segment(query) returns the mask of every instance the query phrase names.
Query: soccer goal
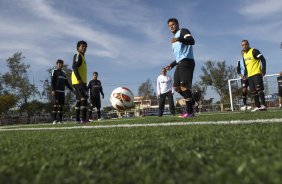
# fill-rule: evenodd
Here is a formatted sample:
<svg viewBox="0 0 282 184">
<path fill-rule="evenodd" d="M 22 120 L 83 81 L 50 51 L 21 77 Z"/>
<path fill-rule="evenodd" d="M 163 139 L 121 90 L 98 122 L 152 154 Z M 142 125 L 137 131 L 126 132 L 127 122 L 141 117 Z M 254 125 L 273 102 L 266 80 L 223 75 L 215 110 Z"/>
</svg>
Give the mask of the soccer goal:
<svg viewBox="0 0 282 184">
<path fill-rule="evenodd" d="M 270 75 L 265 75 L 263 79 L 264 79 L 264 89 L 266 100 L 269 104 L 276 104 L 274 103 L 270 103 L 277 101 L 278 97 L 278 89 L 277 76 L 279 76 L 279 74 L 268 74 Z M 235 104 L 239 107 L 242 102 L 241 97 L 241 78 L 237 78 L 235 79 L 229 79 L 228 82 L 229 91 L 230 101 L 231 110 L 234 111 L 234 101 L 238 102 Z M 249 94 L 249 90 L 248 88 L 248 92 Z"/>
</svg>

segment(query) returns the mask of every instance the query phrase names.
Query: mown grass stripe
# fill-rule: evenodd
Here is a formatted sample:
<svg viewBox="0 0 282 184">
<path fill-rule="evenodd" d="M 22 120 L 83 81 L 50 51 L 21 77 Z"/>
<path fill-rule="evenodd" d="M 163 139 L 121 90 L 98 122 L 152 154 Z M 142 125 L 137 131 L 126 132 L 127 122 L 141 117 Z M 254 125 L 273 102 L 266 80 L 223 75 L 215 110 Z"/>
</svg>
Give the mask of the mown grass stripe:
<svg viewBox="0 0 282 184">
<path fill-rule="evenodd" d="M 92 129 L 113 128 L 122 128 L 143 127 L 149 127 L 170 126 L 177 126 L 198 125 L 235 125 L 244 124 L 265 123 L 282 123 L 282 119 L 280 118 L 278 119 L 266 119 L 246 120 L 240 120 L 220 121 L 213 121 L 193 122 L 176 122 L 156 123 L 152 123 L 146 124 L 142 123 L 136 124 L 127 124 L 107 125 L 99 125 L 93 126 L 85 125 L 69 127 L 50 127 L 30 128 L 10 128 L 0 127 L 0 131 L 10 131 L 31 130 L 57 130 L 78 129 Z"/>
</svg>

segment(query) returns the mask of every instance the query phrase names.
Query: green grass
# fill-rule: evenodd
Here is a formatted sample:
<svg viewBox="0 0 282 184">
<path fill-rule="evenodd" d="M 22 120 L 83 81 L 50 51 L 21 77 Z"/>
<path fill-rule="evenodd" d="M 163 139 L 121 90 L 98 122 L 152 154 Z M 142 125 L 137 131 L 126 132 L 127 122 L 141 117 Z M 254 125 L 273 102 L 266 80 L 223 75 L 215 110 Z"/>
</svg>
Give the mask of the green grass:
<svg viewBox="0 0 282 184">
<path fill-rule="evenodd" d="M 281 184 L 282 178 L 282 123 L 270 123 L 271 124 L 225 125 L 194 125 L 159 127 L 142 127 L 95 129 L 52 130 L 30 131 L 0 131 L 0 183 L 104 183 L 111 183 L 115 184 L 122 183 L 188 183 L 254 183 L 258 184 L 273 183 Z M 174 117 L 151 117 L 131 119 L 110 120 L 88 124 L 94 126 L 105 124 L 109 125 L 114 124 L 158 123 L 164 122 L 191 121 L 209 121 L 242 120 L 282 118 L 281 110 L 257 113 L 217 114 L 207 114 L 191 119 L 182 119 Z M 55 127 L 52 125 L 32 125 L 32 127 Z M 82 126 L 69 123 L 56 127 L 73 126 Z"/>
</svg>

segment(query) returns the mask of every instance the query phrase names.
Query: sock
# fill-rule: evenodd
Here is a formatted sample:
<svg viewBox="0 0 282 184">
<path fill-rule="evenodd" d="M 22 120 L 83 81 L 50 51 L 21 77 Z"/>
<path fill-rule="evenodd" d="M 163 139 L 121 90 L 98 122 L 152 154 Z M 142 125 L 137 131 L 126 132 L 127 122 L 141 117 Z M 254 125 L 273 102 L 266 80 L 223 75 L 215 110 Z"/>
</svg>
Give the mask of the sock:
<svg viewBox="0 0 282 184">
<path fill-rule="evenodd" d="M 257 94 L 253 95 L 253 96 L 255 104 L 256 107 L 260 107 L 259 95 Z"/>
<path fill-rule="evenodd" d="M 187 90 L 182 92 L 183 94 L 183 96 L 186 102 L 186 109 L 188 114 L 192 114 L 193 112 L 192 101 L 192 97 L 191 99 L 192 95 L 190 90 Z"/>
<path fill-rule="evenodd" d="M 93 110 L 92 105 L 89 109 L 89 117 L 88 115 L 89 119 L 93 119 L 92 116 L 92 108 Z"/>
<path fill-rule="evenodd" d="M 98 120 L 99 119 L 101 119 L 101 113 L 100 109 L 97 109 Z"/>
<path fill-rule="evenodd" d="M 80 103 L 81 105 L 80 101 L 77 101 L 75 106 L 76 114 L 76 121 L 80 121 Z"/>
<path fill-rule="evenodd" d="M 81 103 L 81 107 L 80 105 L 82 117 L 81 119 L 82 121 L 86 121 L 87 107 L 87 100 L 82 100 Z"/>
<path fill-rule="evenodd" d="M 63 108 L 64 107 L 60 106 L 59 105 L 58 110 L 59 121 L 62 121 L 62 116 Z"/>
<path fill-rule="evenodd" d="M 265 97 L 265 95 L 263 91 L 261 91 L 258 93 L 261 101 L 262 105 L 266 106 Z"/>
<path fill-rule="evenodd" d="M 54 105 L 53 108 L 53 112 L 52 110 L 53 116 L 53 120 L 56 121 L 57 115 L 57 105 Z"/>
</svg>

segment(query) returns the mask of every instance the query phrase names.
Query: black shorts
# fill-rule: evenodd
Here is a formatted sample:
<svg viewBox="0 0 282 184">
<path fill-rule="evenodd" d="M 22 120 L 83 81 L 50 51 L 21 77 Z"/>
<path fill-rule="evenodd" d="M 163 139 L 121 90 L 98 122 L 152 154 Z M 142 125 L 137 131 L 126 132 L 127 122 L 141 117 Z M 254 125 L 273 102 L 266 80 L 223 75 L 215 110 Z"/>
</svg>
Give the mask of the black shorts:
<svg viewBox="0 0 282 184">
<path fill-rule="evenodd" d="M 77 84 L 73 85 L 73 86 L 75 90 L 76 96 L 76 100 L 79 100 L 80 102 L 81 98 L 83 98 L 87 99 L 88 98 L 87 93 L 87 87 L 85 83 L 81 84 Z"/>
<path fill-rule="evenodd" d="M 58 105 L 64 105 L 65 103 L 65 93 L 63 92 L 59 92 L 55 91 L 55 96 L 53 96 L 53 104 Z"/>
<path fill-rule="evenodd" d="M 259 89 L 260 91 L 263 90 L 264 90 L 263 77 L 261 74 L 256 74 L 256 75 L 249 77 L 248 76 L 248 80 L 251 92 L 252 91 L 254 91 Z"/>
<path fill-rule="evenodd" d="M 93 108 L 97 107 L 95 108 L 99 109 L 101 108 L 101 101 L 100 97 L 91 97 L 90 99 L 91 107 Z"/>
<path fill-rule="evenodd" d="M 195 64 L 194 60 L 188 59 L 184 59 L 180 61 L 175 70 L 174 77 L 174 82 L 173 86 L 175 87 L 179 87 L 181 86 L 186 87 L 189 89 L 191 89 L 192 86 L 193 74 L 195 66 Z"/>
<path fill-rule="evenodd" d="M 249 84 L 248 79 L 244 79 L 246 80 L 241 79 L 241 87 L 244 88 L 248 88 Z"/>
<path fill-rule="evenodd" d="M 281 85 L 278 89 L 278 96 L 281 97 L 282 97 L 282 87 Z"/>
</svg>

